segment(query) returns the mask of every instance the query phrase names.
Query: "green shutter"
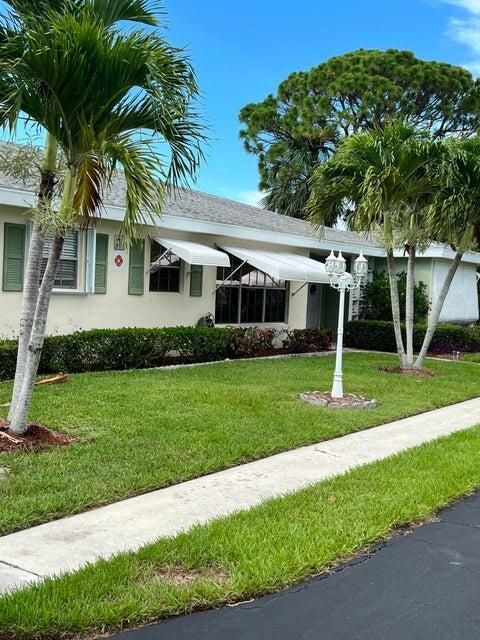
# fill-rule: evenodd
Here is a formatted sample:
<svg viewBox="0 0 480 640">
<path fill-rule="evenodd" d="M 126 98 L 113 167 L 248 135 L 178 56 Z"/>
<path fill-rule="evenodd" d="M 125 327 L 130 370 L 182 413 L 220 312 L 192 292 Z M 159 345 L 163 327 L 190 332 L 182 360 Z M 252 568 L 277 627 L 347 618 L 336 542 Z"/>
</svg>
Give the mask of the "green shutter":
<svg viewBox="0 0 480 640">
<path fill-rule="evenodd" d="M 108 235 L 102 234 L 96 234 L 95 263 L 95 294 L 105 294 L 107 285 L 108 254 Z"/>
<path fill-rule="evenodd" d="M 22 291 L 24 279 L 25 251 L 26 225 L 21 224 L 5 223 L 4 228 L 4 245 L 3 268 L 3 291 Z"/>
<path fill-rule="evenodd" d="M 195 297 L 202 297 L 203 273 L 203 265 L 191 265 L 190 280 L 190 296 Z"/>
<path fill-rule="evenodd" d="M 129 260 L 129 274 L 128 293 L 131 295 L 143 295 L 144 291 L 144 280 L 145 262 L 144 258 L 145 246 L 145 242 L 142 240 L 133 242 L 130 247 Z"/>
</svg>

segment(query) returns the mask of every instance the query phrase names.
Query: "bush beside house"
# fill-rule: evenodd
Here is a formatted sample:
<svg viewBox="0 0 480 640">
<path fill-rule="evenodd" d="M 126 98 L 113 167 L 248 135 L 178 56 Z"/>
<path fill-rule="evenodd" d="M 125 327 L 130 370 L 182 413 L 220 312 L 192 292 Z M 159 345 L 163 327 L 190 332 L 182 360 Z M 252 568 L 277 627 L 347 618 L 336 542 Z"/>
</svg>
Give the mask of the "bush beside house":
<svg viewBox="0 0 480 640">
<path fill-rule="evenodd" d="M 292 330 L 287 333 L 287 337 L 284 341 L 284 347 L 291 353 L 304 353 L 322 351 L 330 349 L 333 336 L 333 332 L 326 329 L 317 328 L 313 329 L 298 329 Z"/>
<path fill-rule="evenodd" d="M 149 368 L 176 363 L 195 363 L 238 358 L 258 357 L 286 351 L 297 353 L 326 350 L 330 347 L 332 335 L 327 329 L 289 331 L 280 350 L 273 345 L 279 333 L 273 329 L 241 328 L 174 327 L 146 329 L 140 328 L 130 328 L 115 330 L 93 330 L 60 336 L 51 336 L 46 338 L 39 369 L 39 373 L 55 373 L 62 372 L 75 373 L 92 371 Z M 15 341 L 0 341 L 0 380 L 10 379 L 14 377 L 17 345 Z"/>
<path fill-rule="evenodd" d="M 344 341 L 346 347 L 389 352 L 396 352 L 396 346 L 393 326 L 393 322 L 385 321 L 361 320 L 346 323 Z M 475 352 L 480 351 L 480 325 L 467 327 L 451 324 L 439 324 L 436 330 L 429 352 L 435 354 L 450 354 L 454 351 L 467 352 Z M 414 348 L 417 352 L 421 347 L 427 327 L 425 323 L 417 323 L 414 328 Z"/>
<path fill-rule="evenodd" d="M 388 275 L 384 272 L 374 274 L 372 279 L 366 283 L 362 289 L 362 295 L 359 313 L 360 319 L 365 320 L 392 320 L 392 311 L 390 287 Z M 427 285 L 423 282 L 416 282 L 414 288 L 414 322 L 421 322 L 426 321 L 429 309 L 429 301 L 427 291 Z M 406 279 L 406 272 L 402 272 L 397 275 L 398 283 L 398 290 L 400 302 L 400 310 L 401 320 L 405 321 Z"/>
</svg>

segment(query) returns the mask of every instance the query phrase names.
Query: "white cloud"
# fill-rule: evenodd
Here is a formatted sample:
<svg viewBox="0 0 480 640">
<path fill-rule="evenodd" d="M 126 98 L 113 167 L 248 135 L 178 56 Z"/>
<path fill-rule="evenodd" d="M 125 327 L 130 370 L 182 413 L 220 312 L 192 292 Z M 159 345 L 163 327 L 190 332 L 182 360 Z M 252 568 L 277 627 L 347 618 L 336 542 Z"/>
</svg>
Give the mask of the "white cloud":
<svg viewBox="0 0 480 640">
<path fill-rule="evenodd" d="M 451 19 L 449 24 L 448 33 L 458 42 L 466 46 L 476 55 L 480 55 L 480 18 L 473 17 L 467 20 Z"/>
<path fill-rule="evenodd" d="M 480 15 L 480 0 L 441 0 L 445 3 L 456 6 L 465 10 L 471 13 Z"/>
<path fill-rule="evenodd" d="M 463 18 L 452 17 L 449 21 L 447 33 L 450 37 L 459 43 L 468 48 L 473 55 L 474 59 L 464 64 L 474 75 L 479 75 L 480 69 L 480 0 L 441 0 L 443 3 L 451 5 L 463 10 L 467 15 Z"/>
</svg>

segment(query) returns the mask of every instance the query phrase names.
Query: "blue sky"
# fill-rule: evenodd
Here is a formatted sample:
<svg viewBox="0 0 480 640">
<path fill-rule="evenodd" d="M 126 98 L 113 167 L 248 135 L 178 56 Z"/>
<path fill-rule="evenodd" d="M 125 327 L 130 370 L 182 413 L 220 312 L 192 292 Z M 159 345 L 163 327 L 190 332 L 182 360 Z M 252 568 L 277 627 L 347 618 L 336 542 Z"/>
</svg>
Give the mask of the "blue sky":
<svg viewBox="0 0 480 640">
<path fill-rule="evenodd" d="M 168 27 L 165 36 L 172 44 L 186 48 L 195 67 L 203 94 L 202 110 L 210 131 L 211 142 L 206 149 L 207 159 L 200 171 L 196 186 L 201 190 L 250 203 L 256 203 L 259 197 L 256 158 L 246 153 L 239 138 L 238 112 L 246 103 L 259 101 L 276 90 L 277 86 L 292 71 L 308 69 L 335 55 L 359 48 L 400 48 L 412 50 L 418 57 L 445 61 L 466 66 L 480 76 L 480 0 L 201 0 L 164 0 L 168 16 Z"/>
<path fill-rule="evenodd" d="M 480 74 L 480 0 L 295 0 L 165 0 L 170 22 L 167 37 L 176 45 L 187 46 L 205 97 L 203 111 L 210 127 L 212 140 L 207 150 L 208 158 L 199 175 L 197 187 L 205 191 L 249 202 L 258 200 L 256 158 L 245 153 L 238 137 L 238 112 L 246 103 L 258 101 L 275 90 L 281 80 L 293 71 L 307 69 L 333 56 L 358 48 L 402 48 L 412 50 L 420 58 L 440 60 L 467 66 Z"/>
</svg>

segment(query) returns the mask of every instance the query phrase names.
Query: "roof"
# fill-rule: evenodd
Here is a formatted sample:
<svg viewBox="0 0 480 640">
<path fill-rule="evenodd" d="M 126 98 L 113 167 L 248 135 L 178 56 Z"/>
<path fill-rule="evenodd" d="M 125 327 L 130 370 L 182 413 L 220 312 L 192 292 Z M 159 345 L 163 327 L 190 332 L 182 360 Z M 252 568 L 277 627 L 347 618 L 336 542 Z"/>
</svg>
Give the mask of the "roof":
<svg viewBox="0 0 480 640">
<path fill-rule="evenodd" d="M 165 214 L 176 217 L 210 222 L 220 224 L 234 225 L 280 233 L 319 238 L 320 234 L 309 223 L 268 210 L 196 190 L 180 188 L 168 197 L 164 209 Z M 379 246 L 356 233 L 329 228 L 325 228 L 322 238 L 327 241 L 341 242 L 365 246 Z M 119 176 L 106 196 L 105 205 L 124 206 L 126 190 L 125 180 Z"/>
<path fill-rule="evenodd" d="M 378 245 L 360 234 L 329 228 L 325 228 L 322 234 L 305 221 L 293 218 L 271 211 L 218 196 L 191 189 L 179 188 L 167 198 L 164 209 L 164 214 L 182 219 L 208 222 L 216 224 L 233 225 L 275 233 L 299 236 L 333 242 L 366 247 L 378 247 Z M 114 181 L 105 198 L 105 206 L 125 207 L 126 182 L 120 174 Z M 34 181 L 29 179 L 25 181 L 17 180 L 7 175 L 0 173 L 0 186 L 21 191 L 28 191 L 35 192 L 38 186 Z"/>
<path fill-rule="evenodd" d="M 326 227 L 321 234 L 305 221 L 289 217 L 264 209 L 196 190 L 179 188 L 167 198 L 164 209 L 164 217 L 158 226 L 170 229 L 200 231 L 207 234 L 206 228 L 225 229 L 220 235 L 272 242 L 278 244 L 307 247 L 316 250 L 342 249 L 348 253 L 363 249 L 367 255 L 384 256 L 384 251 L 381 246 L 362 234 Z M 17 192 L 14 197 L 1 197 L 0 201 L 27 207 L 27 201 L 32 202 L 38 186 L 35 180 L 17 180 L 0 172 L 0 188 Z M 118 220 L 124 218 L 121 209 L 125 207 L 126 183 L 122 176 L 118 175 L 105 197 L 106 217 Z M 452 259 L 453 253 L 449 247 L 441 245 L 431 245 L 421 256 L 431 258 Z M 468 252 L 464 255 L 463 261 L 480 265 L 480 253 Z M 397 251 L 400 257 L 404 252 Z M 0 148 L 6 143 L 0 142 Z"/>
</svg>

